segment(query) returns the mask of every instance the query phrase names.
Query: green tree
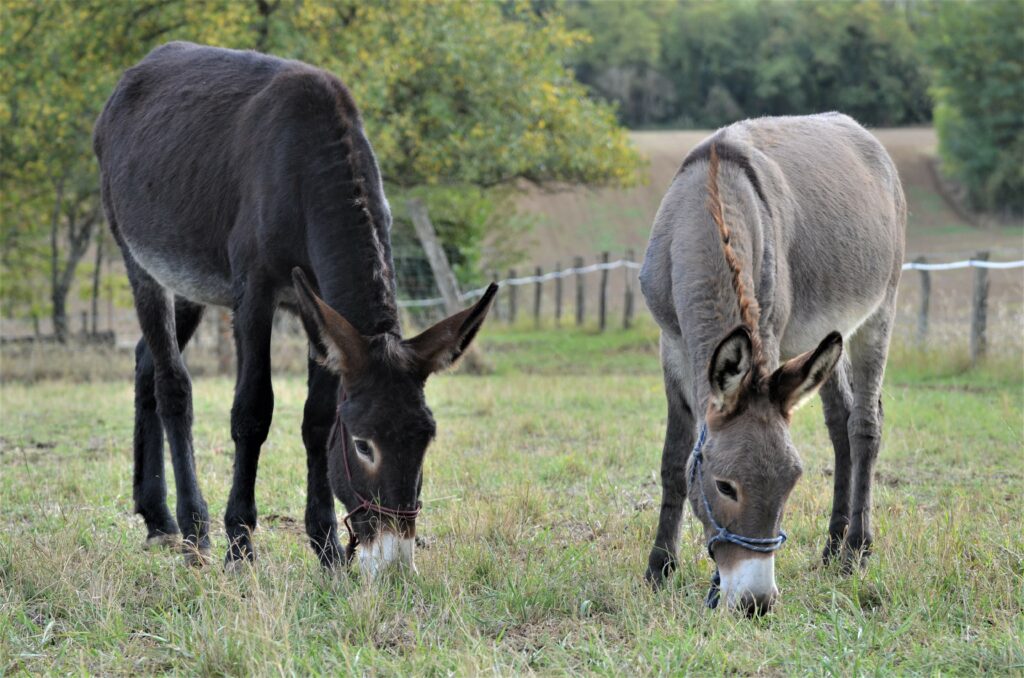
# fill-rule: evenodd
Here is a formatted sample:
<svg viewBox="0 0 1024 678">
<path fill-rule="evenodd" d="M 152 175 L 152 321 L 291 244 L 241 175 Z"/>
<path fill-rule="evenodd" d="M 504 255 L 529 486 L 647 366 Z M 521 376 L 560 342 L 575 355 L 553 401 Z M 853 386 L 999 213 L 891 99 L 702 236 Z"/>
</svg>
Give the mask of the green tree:
<svg viewBox="0 0 1024 678">
<path fill-rule="evenodd" d="M 358 3 L 347 0 L 214 0 L 198 3 L 187 0 L 89 0 L 43 3 L 32 0 L 7 0 L 0 4 L 0 49 L 5 75 L 0 88 L 0 168 L 4 254 L 0 257 L 4 313 L 27 313 L 49 306 L 58 335 L 67 336 L 66 300 L 78 266 L 100 222 L 97 170 L 90 146 L 91 126 L 122 71 L 159 43 L 178 38 L 236 48 L 256 47 L 288 57 L 301 58 L 334 71 L 352 88 L 379 156 L 402 239 L 406 196 L 424 197 L 464 276 L 476 270 L 484 240 L 516 223 L 509 197 L 519 182 L 621 183 L 635 180 L 638 160 L 609 108 L 589 99 L 562 62 L 584 37 L 567 29 L 559 17 L 538 16 L 525 5 L 399 1 L 384 3 Z"/>
<path fill-rule="evenodd" d="M 931 116 L 926 80 L 916 38 L 907 21 L 907 13 L 895 4 L 878 1 L 774 3 L 751 0 L 712 0 L 634 3 L 617 0 L 594 3 L 583 0 L 569 0 L 556 6 L 564 12 L 570 25 L 587 31 L 593 39 L 574 64 L 583 81 L 619 105 L 620 118 L 628 124 L 666 124 L 688 126 L 718 126 L 744 116 L 797 114 L 840 109 L 871 125 L 895 125 L 925 121 Z M 609 87 L 607 83 L 620 84 L 625 61 L 635 76 L 628 87 Z"/>
<path fill-rule="evenodd" d="M 976 3 L 940 3 L 926 21 L 928 35 L 927 50 L 934 73 L 933 95 L 936 101 L 935 119 L 944 171 L 963 185 L 974 208 L 985 212 L 1024 215 L 1024 3 L 1020 0 L 990 0 Z"/>
<path fill-rule="evenodd" d="M 503 7 L 492 3 L 399 0 L 385 4 L 354 4 L 346 1 L 305 4 L 296 12 L 293 37 L 299 42 L 284 49 L 336 72 L 351 89 L 362 110 L 367 132 L 378 154 L 387 191 L 394 210 L 396 245 L 399 249 L 413 238 L 405 207 L 408 196 L 422 198 L 465 283 L 479 273 L 484 244 L 515 220 L 509 196 L 521 182 L 550 183 L 621 184 L 636 181 L 639 159 L 609 107 L 591 99 L 564 64 L 586 36 L 567 29 L 559 15 L 533 13 L 525 4 Z M 492 252 L 488 265 L 500 265 L 500 252 Z"/>
</svg>

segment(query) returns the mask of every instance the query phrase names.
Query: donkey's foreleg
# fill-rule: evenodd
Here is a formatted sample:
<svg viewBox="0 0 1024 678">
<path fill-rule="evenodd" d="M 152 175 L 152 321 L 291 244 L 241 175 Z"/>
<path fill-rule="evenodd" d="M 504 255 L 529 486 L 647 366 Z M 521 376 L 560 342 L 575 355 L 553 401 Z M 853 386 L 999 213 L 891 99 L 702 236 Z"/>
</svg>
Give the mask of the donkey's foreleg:
<svg viewBox="0 0 1024 678">
<path fill-rule="evenodd" d="M 256 558 L 251 536 L 257 525 L 257 510 L 255 500 L 255 485 L 261 448 L 267 437 L 273 416 L 274 398 L 271 380 L 271 365 L 270 350 L 272 326 L 275 309 L 272 290 L 250 284 L 242 295 L 234 313 L 234 329 L 237 358 L 237 376 L 235 396 L 231 413 L 231 435 L 235 445 L 233 481 L 224 518 L 229 545 L 225 560 L 225 569 L 234 569 L 244 562 Z"/>
<path fill-rule="evenodd" d="M 852 466 L 850 449 L 849 422 L 853 399 L 848 376 L 849 360 L 844 356 L 829 379 L 823 386 L 820 392 L 826 424 L 833 447 L 835 456 L 833 505 L 828 530 L 827 542 L 822 554 L 823 560 L 827 565 L 839 553 L 849 527 L 850 517 L 850 497 Z"/>
<path fill-rule="evenodd" d="M 854 402 L 848 426 L 852 465 L 850 507 L 850 522 L 843 548 L 844 566 L 849 569 L 870 552 L 873 536 L 871 525 L 872 487 L 874 468 L 880 449 L 883 418 L 881 398 L 882 383 L 887 355 L 892 318 L 891 308 L 883 308 L 866 322 L 853 338 L 850 354 Z"/>
<path fill-rule="evenodd" d="M 678 543 L 680 522 L 687 495 L 686 465 L 694 440 L 695 419 L 683 393 L 683 387 L 678 377 L 678 356 L 667 354 L 666 339 L 662 337 L 662 359 L 665 387 L 668 405 L 666 435 L 663 449 L 661 466 L 662 498 L 655 541 L 649 556 L 645 579 L 656 588 L 661 586 L 667 577 L 677 566 Z"/>
<path fill-rule="evenodd" d="M 333 568 L 346 562 L 338 538 L 338 526 L 328 474 L 327 457 L 327 444 L 336 413 L 338 384 L 338 377 L 319 365 L 311 359 L 308 366 L 308 392 L 302 424 L 302 435 L 307 454 L 307 502 L 305 514 L 305 525 L 312 548 L 325 568 Z"/>
</svg>

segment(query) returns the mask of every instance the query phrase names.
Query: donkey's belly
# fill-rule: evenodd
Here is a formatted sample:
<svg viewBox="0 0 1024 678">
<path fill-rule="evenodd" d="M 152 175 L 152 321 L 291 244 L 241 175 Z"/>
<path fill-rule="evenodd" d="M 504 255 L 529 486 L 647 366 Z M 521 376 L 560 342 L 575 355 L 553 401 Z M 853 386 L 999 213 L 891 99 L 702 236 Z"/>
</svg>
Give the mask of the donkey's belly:
<svg viewBox="0 0 1024 678">
<path fill-rule="evenodd" d="M 817 347 L 822 340 L 832 331 L 838 331 L 846 342 L 862 324 L 876 312 L 882 302 L 882 298 L 857 302 L 853 301 L 844 306 L 823 310 L 813 316 L 795 317 L 789 323 L 780 341 L 780 360 L 787 360 Z"/>
<path fill-rule="evenodd" d="M 233 295 L 229 269 L 218 265 L 212 253 L 193 253 L 178 249 L 131 242 L 126 239 L 128 246 L 135 261 L 160 284 L 180 296 L 200 304 L 231 307 Z"/>
</svg>

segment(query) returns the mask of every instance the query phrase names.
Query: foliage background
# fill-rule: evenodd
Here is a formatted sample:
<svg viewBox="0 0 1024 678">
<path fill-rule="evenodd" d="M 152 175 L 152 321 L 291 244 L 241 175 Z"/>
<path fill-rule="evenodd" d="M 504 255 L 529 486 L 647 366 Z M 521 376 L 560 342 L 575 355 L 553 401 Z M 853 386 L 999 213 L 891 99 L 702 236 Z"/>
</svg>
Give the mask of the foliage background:
<svg viewBox="0 0 1024 678">
<path fill-rule="evenodd" d="M 77 285 L 79 298 L 129 300 L 123 275 L 102 262 L 118 255 L 103 226 L 90 135 L 93 122 L 120 73 L 156 45 L 174 38 L 258 50 L 306 60 L 334 71 L 353 89 L 379 157 L 396 219 L 394 238 L 403 292 L 408 296 L 431 296 L 413 285 L 429 276 L 404 209 L 408 196 L 424 199 L 463 284 L 478 283 L 483 270 L 496 270 L 516 260 L 532 218 L 517 211 L 514 196 L 526 185 L 558 186 L 564 183 L 622 186 L 637 182 L 644 161 L 629 144 L 623 127 L 713 127 L 747 116 L 842 110 L 874 126 L 937 123 L 944 171 L 961 185 L 971 208 L 1010 218 L 1024 211 L 1024 0 L 927 2 L 891 1 L 767 3 L 745 0 L 659 0 L 655 1 L 533 0 L 490 2 L 307 0 L 83 0 L 41 3 L 34 0 L 5 0 L 0 6 L 0 227 L 0 314 L 7 318 L 52 316 L 57 334 L 66 336 L 68 298 Z"/>
<path fill-rule="evenodd" d="M 93 238 L 101 235 L 97 172 L 90 146 L 91 126 L 120 73 L 156 45 L 174 39 L 261 50 L 309 61 L 334 71 L 350 86 L 363 111 L 368 135 L 376 146 L 396 215 L 396 250 L 409 238 L 403 199 L 414 194 L 425 200 L 459 270 L 466 281 L 476 274 L 485 253 L 493 260 L 515 255 L 514 249 L 483 251 L 485 235 L 504 245 L 522 224 L 509 207 L 509 194 L 518 182 L 575 182 L 622 185 L 635 181 L 640 163 L 608 105 L 588 98 L 564 63 L 584 34 L 567 29 L 559 15 L 538 15 L 523 5 L 397 1 L 368 5 L 347 0 L 195 3 L 184 0 L 41 2 L 12 0 L 2 7 L 4 78 L 0 109 L 3 192 L 3 311 L 6 316 L 52 313 L 58 336 L 67 335 L 66 301 L 77 267 Z"/>
</svg>

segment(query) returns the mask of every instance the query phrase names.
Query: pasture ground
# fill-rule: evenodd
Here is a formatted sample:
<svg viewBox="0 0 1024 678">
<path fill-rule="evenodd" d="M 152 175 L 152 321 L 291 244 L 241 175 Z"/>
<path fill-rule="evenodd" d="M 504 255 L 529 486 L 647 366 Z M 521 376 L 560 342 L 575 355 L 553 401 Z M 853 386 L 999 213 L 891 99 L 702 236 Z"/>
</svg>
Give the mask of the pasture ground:
<svg viewBox="0 0 1024 678">
<path fill-rule="evenodd" d="M 322 574 L 302 534 L 306 464 L 299 436 L 304 378 L 277 376 L 275 423 L 264 450 L 258 487 L 260 560 L 248 573 L 228 577 L 217 567 L 189 570 L 174 553 L 141 551 L 144 527 L 131 508 L 132 391 L 129 382 L 4 384 L 0 395 L 0 674 L 48 673 L 252 675 L 285 674 L 373 675 L 583 673 L 612 675 L 679 674 L 1020 674 L 1024 669 L 1024 551 L 1022 547 L 1024 384 L 1019 357 L 968 372 L 956 355 L 916 356 L 896 349 L 885 387 L 886 433 L 875 495 L 876 552 L 865 569 L 848 578 L 818 564 L 831 502 L 831 452 L 817 401 L 796 413 L 793 428 L 806 470 L 789 503 L 785 523 L 791 539 L 777 559 L 782 605 L 769 618 L 753 621 L 701 608 L 711 571 L 697 526 L 685 522 L 679 572 L 664 592 L 651 592 L 641 580 L 660 502 L 658 470 L 665 412 L 653 329 L 647 326 L 628 332 L 531 332 L 501 329 L 482 337 L 496 373 L 482 377 L 448 375 L 434 378 L 427 389 L 440 429 L 426 462 L 417 574 L 397 573 L 369 587 L 354 574 Z M 227 427 L 232 381 L 210 376 L 195 381 L 197 466 L 215 523 L 214 544 L 219 557 L 226 546 L 220 521 L 230 480 L 232 447 Z"/>
</svg>

